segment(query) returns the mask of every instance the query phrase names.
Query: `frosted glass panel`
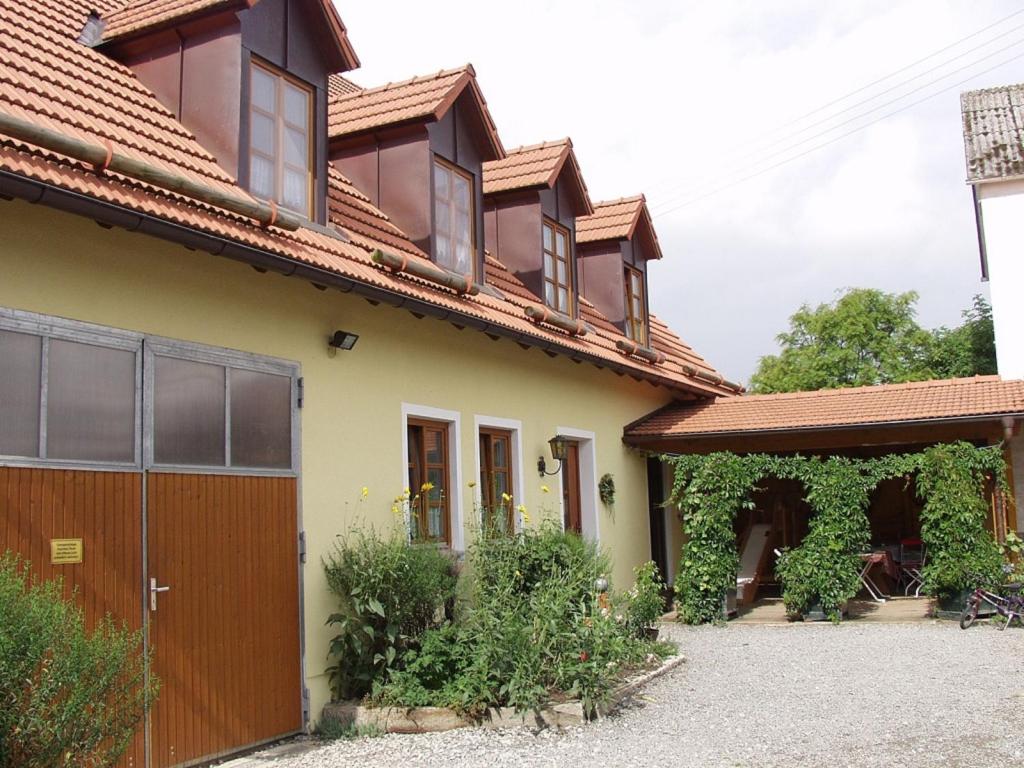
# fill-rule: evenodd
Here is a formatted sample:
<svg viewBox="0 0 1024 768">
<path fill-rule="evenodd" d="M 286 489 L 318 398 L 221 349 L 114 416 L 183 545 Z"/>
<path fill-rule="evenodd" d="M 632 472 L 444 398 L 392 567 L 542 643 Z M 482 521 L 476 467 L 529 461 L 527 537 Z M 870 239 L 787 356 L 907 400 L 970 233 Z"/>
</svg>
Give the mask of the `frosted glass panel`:
<svg viewBox="0 0 1024 768">
<path fill-rule="evenodd" d="M 306 211 L 308 207 L 308 177 L 303 173 L 297 173 L 287 168 L 284 173 L 284 188 L 281 202 L 285 206 L 297 211 Z"/>
<path fill-rule="evenodd" d="M 221 366 L 161 357 L 156 357 L 154 387 L 154 460 L 161 464 L 220 466 L 225 465 L 225 372 Z"/>
<path fill-rule="evenodd" d="M 136 357 L 134 352 L 54 339 L 49 342 L 47 417 L 47 457 L 61 459 L 130 462 L 134 461 Z"/>
<path fill-rule="evenodd" d="M 286 128 L 284 133 L 285 141 L 285 162 L 303 169 L 308 168 L 308 141 L 305 133 L 292 128 Z"/>
<path fill-rule="evenodd" d="M 307 125 L 308 121 L 309 108 L 308 93 L 285 82 L 284 86 L 285 104 L 285 118 L 288 123 L 304 129 Z"/>
<path fill-rule="evenodd" d="M 252 101 L 253 105 L 269 112 L 275 112 L 275 78 L 261 68 L 254 66 L 251 69 L 252 76 L 251 87 Z"/>
<path fill-rule="evenodd" d="M 230 381 L 231 397 L 231 466 L 266 468 L 291 468 L 291 382 L 288 377 L 243 370 L 232 369 Z"/>
<path fill-rule="evenodd" d="M 251 124 L 251 139 L 252 147 L 268 155 L 273 155 L 275 147 L 274 134 L 275 127 L 273 119 L 260 113 L 253 113 Z"/>
<path fill-rule="evenodd" d="M 254 154 L 251 158 L 250 190 L 256 196 L 269 199 L 274 197 L 274 165 L 271 161 Z"/>
<path fill-rule="evenodd" d="M 41 374 L 41 338 L 26 334 L 4 331 L 0 331 L 0 455 L 36 457 L 39 450 L 39 425 Z"/>
</svg>

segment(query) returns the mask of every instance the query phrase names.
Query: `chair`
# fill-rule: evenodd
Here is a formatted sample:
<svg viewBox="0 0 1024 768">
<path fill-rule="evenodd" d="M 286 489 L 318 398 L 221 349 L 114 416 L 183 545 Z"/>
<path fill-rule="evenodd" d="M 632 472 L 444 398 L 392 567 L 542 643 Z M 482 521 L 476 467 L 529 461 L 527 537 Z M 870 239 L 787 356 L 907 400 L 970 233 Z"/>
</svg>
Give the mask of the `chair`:
<svg viewBox="0 0 1024 768">
<path fill-rule="evenodd" d="M 915 597 L 919 597 L 923 582 L 922 570 L 925 564 L 926 556 L 924 544 L 920 538 L 905 538 L 900 541 L 899 571 L 898 584 L 904 585 L 904 593 L 906 597 L 913 588 Z"/>
</svg>

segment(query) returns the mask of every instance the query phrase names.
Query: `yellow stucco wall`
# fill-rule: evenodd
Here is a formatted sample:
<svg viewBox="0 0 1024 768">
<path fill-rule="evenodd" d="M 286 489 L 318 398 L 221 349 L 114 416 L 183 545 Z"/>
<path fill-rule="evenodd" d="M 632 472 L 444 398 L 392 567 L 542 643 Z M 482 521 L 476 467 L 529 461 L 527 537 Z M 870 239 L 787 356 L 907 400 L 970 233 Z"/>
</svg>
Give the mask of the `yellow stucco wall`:
<svg viewBox="0 0 1024 768">
<path fill-rule="evenodd" d="M 629 587 L 632 567 L 650 557 L 645 462 L 621 444 L 622 426 L 670 400 L 669 392 L 593 366 L 547 355 L 429 318 L 420 321 L 408 313 L 335 291 L 320 291 L 305 283 L 140 235 L 101 228 L 85 219 L 16 201 L 0 204 L 0 221 L 4 237 L 0 252 L 0 305 L 296 361 L 302 365 L 306 402 L 301 414 L 301 510 L 308 543 L 305 588 L 306 666 L 314 719 L 329 696 L 323 671 L 330 631 L 322 625 L 331 608 L 319 561 L 336 535 L 359 517 L 378 525 L 391 525 L 390 499 L 404 487 L 402 402 L 423 405 L 460 413 L 462 507 L 468 518 L 475 491 L 466 486 L 477 475 L 475 414 L 522 420 L 524 501 L 535 517 L 540 506 L 558 507 L 558 479 L 548 478 L 552 493 L 544 495 L 534 465 L 539 454 L 550 458 L 546 442 L 560 426 L 595 432 L 596 478 L 607 472 L 614 474 L 618 500 L 614 515 L 597 503 L 601 541 L 614 555 L 614 583 Z M 354 351 L 330 354 L 325 341 L 335 328 L 357 332 L 361 337 Z M 359 501 L 361 487 L 370 489 L 367 499 Z"/>
</svg>

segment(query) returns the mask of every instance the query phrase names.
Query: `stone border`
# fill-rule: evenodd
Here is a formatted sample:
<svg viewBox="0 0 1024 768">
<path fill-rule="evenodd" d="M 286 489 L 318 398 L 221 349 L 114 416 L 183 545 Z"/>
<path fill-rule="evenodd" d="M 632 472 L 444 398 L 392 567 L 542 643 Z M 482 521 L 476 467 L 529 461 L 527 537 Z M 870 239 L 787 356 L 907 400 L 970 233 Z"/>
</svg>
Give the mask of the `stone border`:
<svg viewBox="0 0 1024 768">
<path fill-rule="evenodd" d="M 467 727 L 480 727 L 490 729 L 520 727 L 564 729 L 588 723 L 579 700 L 550 705 L 538 712 L 517 713 L 513 708 L 490 709 L 484 719 L 477 721 L 463 716 L 448 708 L 432 707 L 403 708 L 399 707 L 371 707 L 352 702 L 336 702 L 325 705 L 322 714 L 322 719 L 332 719 L 351 729 L 373 729 L 389 733 L 421 733 L 445 731 Z M 606 715 L 626 698 L 648 683 L 685 663 L 685 657 L 680 654 L 668 658 L 658 667 L 627 680 L 614 690 L 608 703 L 599 709 L 599 717 Z"/>
</svg>

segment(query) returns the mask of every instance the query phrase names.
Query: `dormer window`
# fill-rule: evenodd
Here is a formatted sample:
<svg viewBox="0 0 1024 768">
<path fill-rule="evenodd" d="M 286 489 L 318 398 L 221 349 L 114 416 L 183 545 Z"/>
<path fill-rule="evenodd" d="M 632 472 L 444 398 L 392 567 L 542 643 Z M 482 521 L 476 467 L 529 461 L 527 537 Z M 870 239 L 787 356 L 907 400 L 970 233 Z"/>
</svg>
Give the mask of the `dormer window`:
<svg viewBox="0 0 1024 768">
<path fill-rule="evenodd" d="M 268 65 L 254 61 L 251 66 L 250 91 L 250 191 L 254 196 L 275 201 L 282 206 L 311 218 L 313 141 L 311 132 L 313 95 L 311 89 Z"/>
<path fill-rule="evenodd" d="M 544 301 L 550 308 L 573 317 L 572 297 L 573 299 L 572 278 L 570 264 L 570 237 L 568 229 L 546 219 L 543 224 L 543 257 Z"/>
<path fill-rule="evenodd" d="M 644 278 L 643 272 L 627 265 L 624 270 L 625 302 L 626 313 L 625 334 L 628 338 L 643 346 L 647 346 L 647 323 Z"/>
<path fill-rule="evenodd" d="M 434 228 L 435 260 L 441 266 L 462 275 L 474 275 L 475 254 L 474 219 L 474 181 L 472 176 L 453 165 L 435 157 L 434 166 Z"/>
</svg>

